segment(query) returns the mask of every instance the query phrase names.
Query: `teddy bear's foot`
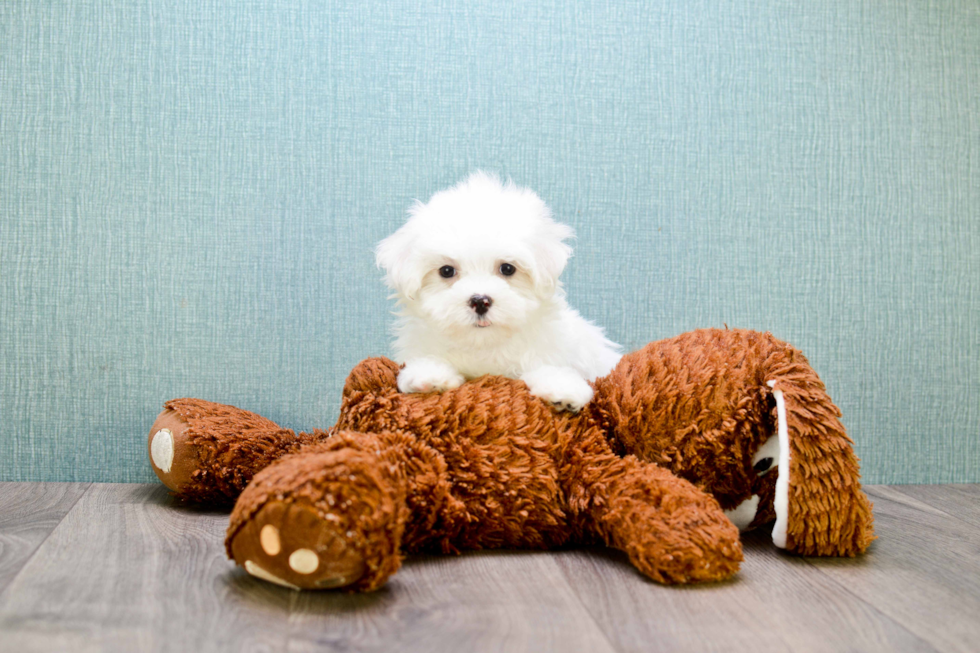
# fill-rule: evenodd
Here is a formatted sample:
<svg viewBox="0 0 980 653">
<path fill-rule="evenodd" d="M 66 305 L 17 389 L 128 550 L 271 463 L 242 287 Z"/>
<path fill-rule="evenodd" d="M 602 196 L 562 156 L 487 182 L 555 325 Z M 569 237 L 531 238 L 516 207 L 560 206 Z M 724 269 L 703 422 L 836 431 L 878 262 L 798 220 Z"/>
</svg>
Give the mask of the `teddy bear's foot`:
<svg viewBox="0 0 980 653">
<path fill-rule="evenodd" d="M 167 402 L 151 428 L 148 437 L 148 450 L 152 468 L 162 482 L 176 494 L 187 500 L 225 504 L 233 502 L 256 473 L 285 454 L 296 450 L 304 444 L 321 440 L 328 434 L 320 431 L 298 434 L 256 414 L 231 406 L 194 399 L 176 399 Z"/>
<path fill-rule="evenodd" d="M 285 456 L 257 474 L 240 496 L 232 512 L 226 539 L 228 555 L 253 575 L 275 583 L 299 589 L 345 588 L 364 591 L 378 588 L 401 566 L 400 544 L 408 515 L 403 482 L 394 470 L 381 463 L 373 452 L 380 444 L 376 436 L 344 432 L 324 442 L 307 447 L 303 452 Z"/>
<path fill-rule="evenodd" d="M 180 494 L 191 489 L 195 485 L 194 476 L 200 467 L 201 453 L 188 434 L 188 422 L 176 411 L 167 406 L 159 415 L 151 427 L 148 444 L 151 464 L 153 470 L 164 485 L 175 493 Z"/>
<path fill-rule="evenodd" d="M 339 524 L 322 518 L 314 507 L 305 501 L 290 503 L 271 501 L 262 507 L 241 530 L 232 542 L 232 553 L 249 574 L 267 581 L 294 589 L 329 589 L 346 587 L 355 583 L 364 576 L 368 566 L 362 553 L 351 541 L 354 533 L 342 531 Z"/>
</svg>

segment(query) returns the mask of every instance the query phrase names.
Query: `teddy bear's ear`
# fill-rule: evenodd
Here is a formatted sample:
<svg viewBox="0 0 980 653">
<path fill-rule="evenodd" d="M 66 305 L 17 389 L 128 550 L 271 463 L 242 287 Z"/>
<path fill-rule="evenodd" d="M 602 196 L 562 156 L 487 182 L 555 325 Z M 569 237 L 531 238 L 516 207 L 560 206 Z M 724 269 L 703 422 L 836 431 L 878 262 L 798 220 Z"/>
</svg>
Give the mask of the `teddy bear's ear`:
<svg viewBox="0 0 980 653">
<path fill-rule="evenodd" d="M 767 381 L 775 401 L 776 430 L 780 446 L 774 506 L 777 518 L 772 533 L 773 541 L 778 547 L 804 555 L 852 556 L 864 552 L 874 538 L 872 507 L 860 486 L 858 461 L 852 449 L 852 444 L 839 420 L 840 412 L 827 395 L 823 384 L 808 364 L 793 366 Z"/>
</svg>

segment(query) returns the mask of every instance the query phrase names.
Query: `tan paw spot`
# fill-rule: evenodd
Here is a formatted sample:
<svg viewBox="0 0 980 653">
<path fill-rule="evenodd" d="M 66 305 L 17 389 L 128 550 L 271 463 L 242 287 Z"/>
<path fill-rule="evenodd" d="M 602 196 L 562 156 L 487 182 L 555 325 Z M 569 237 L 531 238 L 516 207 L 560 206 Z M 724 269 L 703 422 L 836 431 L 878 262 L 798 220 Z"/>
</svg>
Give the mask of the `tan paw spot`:
<svg viewBox="0 0 980 653">
<path fill-rule="evenodd" d="M 174 457 L 174 440 L 172 432 L 168 429 L 164 428 L 159 430 L 153 435 L 150 446 L 152 462 L 158 469 L 164 473 L 169 473 L 171 469 Z"/>
<path fill-rule="evenodd" d="M 314 572 L 319 566 L 319 559 L 316 553 L 309 549 L 302 548 L 295 551 L 289 556 L 289 566 L 296 572 L 302 574 L 309 574 Z"/>
<path fill-rule="evenodd" d="M 270 556 L 276 556 L 281 550 L 281 545 L 279 531 L 274 525 L 267 524 L 260 530 L 260 541 L 263 551 Z"/>
<path fill-rule="evenodd" d="M 244 564 L 245 569 L 250 575 L 281 586 L 296 590 L 301 588 L 272 574 L 250 560 L 246 560 Z"/>
</svg>

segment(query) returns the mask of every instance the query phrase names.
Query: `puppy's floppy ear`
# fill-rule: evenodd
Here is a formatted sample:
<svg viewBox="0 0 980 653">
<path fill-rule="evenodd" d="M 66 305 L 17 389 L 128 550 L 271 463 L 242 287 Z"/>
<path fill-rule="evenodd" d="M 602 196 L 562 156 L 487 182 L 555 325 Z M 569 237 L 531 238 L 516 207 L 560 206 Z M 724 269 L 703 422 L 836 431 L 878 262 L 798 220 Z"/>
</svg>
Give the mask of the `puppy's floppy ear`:
<svg viewBox="0 0 980 653">
<path fill-rule="evenodd" d="M 553 292 L 558 285 L 558 279 L 565 267 L 572 253 L 572 248 L 563 241 L 574 238 L 574 230 L 566 225 L 555 222 L 549 218 L 543 220 L 541 225 L 532 238 L 532 253 L 534 261 L 531 267 L 531 274 L 536 286 L 547 292 Z"/>
<path fill-rule="evenodd" d="M 377 265 L 385 271 L 385 281 L 388 286 L 397 293 L 408 299 L 413 299 L 421 287 L 423 273 L 419 269 L 417 257 L 413 251 L 415 242 L 414 234 L 408 223 L 379 243 L 375 251 Z"/>
</svg>

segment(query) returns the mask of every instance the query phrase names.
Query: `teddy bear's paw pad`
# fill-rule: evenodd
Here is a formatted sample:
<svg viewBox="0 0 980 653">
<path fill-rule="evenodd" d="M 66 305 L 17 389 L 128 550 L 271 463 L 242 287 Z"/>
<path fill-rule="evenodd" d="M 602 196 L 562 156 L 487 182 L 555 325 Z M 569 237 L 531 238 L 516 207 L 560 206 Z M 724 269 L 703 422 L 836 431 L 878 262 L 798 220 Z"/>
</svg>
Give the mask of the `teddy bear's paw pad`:
<svg viewBox="0 0 980 653">
<path fill-rule="evenodd" d="M 148 440 L 148 451 L 152 468 L 160 480 L 171 490 L 178 493 L 185 491 L 193 482 L 193 475 L 200 465 L 200 458 L 198 448 L 190 443 L 186 433 L 187 425 L 174 411 L 168 409 L 161 412 L 150 429 Z"/>
<path fill-rule="evenodd" d="M 352 533 L 344 533 L 332 522 L 322 517 L 314 507 L 308 504 L 271 501 L 259 510 L 235 537 L 232 546 L 233 557 L 241 563 L 249 574 L 280 585 L 297 589 L 324 589 L 344 587 L 354 583 L 364 575 L 367 568 L 362 555 L 351 543 Z"/>
<path fill-rule="evenodd" d="M 154 466 L 164 473 L 168 473 L 171 471 L 174 455 L 174 440 L 172 431 L 166 428 L 162 428 L 154 433 L 151 437 L 150 446 L 151 461 Z"/>
<path fill-rule="evenodd" d="M 301 588 L 286 581 L 269 572 L 250 560 L 244 561 L 244 567 L 249 574 L 260 579 L 291 589 L 299 590 Z"/>
</svg>

